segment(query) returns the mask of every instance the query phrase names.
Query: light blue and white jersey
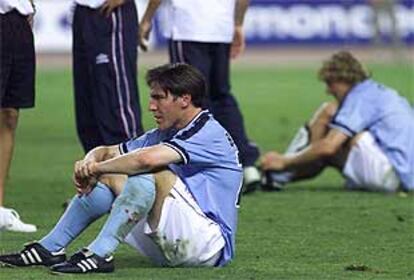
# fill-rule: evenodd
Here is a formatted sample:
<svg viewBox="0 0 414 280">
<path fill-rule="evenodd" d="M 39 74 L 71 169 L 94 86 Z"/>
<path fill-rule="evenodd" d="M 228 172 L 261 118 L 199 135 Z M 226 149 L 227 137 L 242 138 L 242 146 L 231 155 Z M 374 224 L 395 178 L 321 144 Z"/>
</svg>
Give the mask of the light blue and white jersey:
<svg viewBox="0 0 414 280">
<path fill-rule="evenodd" d="M 340 105 L 337 112 L 332 121 L 330 126 L 338 130 L 351 137 L 363 131 L 368 131 L 373 135 L 381 149 L 388 158 L 399 176 L 402 183 L 402 187 L 407 190 L 414 190 L 414 111 L 407 100 L 399 95 L 396 91 L 376 82 L 372 80 L 368 79 L 356 85 L 346 96 Z"/>
<path fill-rule="evenodd" d="M 227 263 L 234 257 L 235 247 L 235 236 L 237 228 L 237 211 L 239 195 L 242 181 L 242 169 L 238 157 L 238 150 L 229 134 L 212 116 L 207 110 L 201 112 L 184 128 L 180 130 L 173 130 L 161 131 L 157 129 L 151 130 L 140 137 L 123 143 L 119 146 L 122 154 L 144 147 L 155 145 L 160 143 L 172 148 L 180 154 L 183 162 L 176 164 L 170 164 L 169 168 L 184 182 L 202 210 L 208 217 L 220 225 L 226 243 L 218 265 L 223 265 Z"/>
</svg>

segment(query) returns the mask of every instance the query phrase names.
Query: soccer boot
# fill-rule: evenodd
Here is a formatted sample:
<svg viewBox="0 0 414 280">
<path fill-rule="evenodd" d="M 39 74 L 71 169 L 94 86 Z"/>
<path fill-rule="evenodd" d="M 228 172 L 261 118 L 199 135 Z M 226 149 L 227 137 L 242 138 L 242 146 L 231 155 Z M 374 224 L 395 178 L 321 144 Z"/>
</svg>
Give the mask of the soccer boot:
<svg viewBox="0 0 414 280">
<path fill-rule="evenodd" d="M 263 191 L 279 191 L 283 190 L 284 186 L 284 185 L 287 181 L 286 177 L 290 177 L 290 173 L 286 172 L 280 172 L 268 170 L 262 173 L 261 183 L 261 186 Z"/>
<path fill-rule="evenodd" d="M 281 191 L 287 183 L 291 182 L 295 175 L 295 171 L 276 171 L 269 170 L 262 172 L 262 176 L 261 181 L 262 190 L 267 191 Z M 310 141 L 310 130 L 308 125 L 303 125 L 305 126 L 300 127 L 296 134 L 293 138 L 284 154 L 285 156 L 289 155 L 293 155 L 299 152 L 304 149 L 309 145 Z"/>
<path fill-rule="evenodd" d="M 0 264 L 4 266 L 14 267 L 37 266 L 37 265 L 50 266 L 63 262 L 67 259 L 63 249 L 57 252 L 50 252 L 40 244 L 36 242 L 24 244 L 24 249 L 19 253 L 4 255 L 0 255 Z"/>
<path fill-rule="evenodd" d="M 260 185 L 260 174 L 258 170 L 255 166 L 250 166 L 243 168 L 243 179 L 242 194 L 246 194 L 254 192 Z"/>
<path fill-rule="evenodd" d="M 0 207 L 0 230 L 19 232 L 24 232 L 28 233 L 32 232 L 36 232 L 37 230 L 36 226 L 31 224 L 27 224 L 21 221 L 19 214 L 14 210 L 8 208 Z"/>
<path fill-rule="evenodd" d="M 71 256 L 70 259 L 62 263 L 54 265 L 50 268 L 52 273 L 60 274 L 61 273 L 65 274 L 68 273 L 78 274 L 89 273 L 108 273 L 114 271 L 114 264 L 112 256 L 105 258 L 101 257 L 97 255 L 85 248 Z"/>
</svg>

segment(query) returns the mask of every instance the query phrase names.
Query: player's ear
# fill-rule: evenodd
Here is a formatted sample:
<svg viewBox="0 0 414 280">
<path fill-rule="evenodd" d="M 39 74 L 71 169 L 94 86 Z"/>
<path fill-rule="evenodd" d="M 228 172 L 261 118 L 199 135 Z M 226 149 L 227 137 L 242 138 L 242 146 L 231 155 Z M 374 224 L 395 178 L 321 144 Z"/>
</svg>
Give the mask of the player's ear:
<svg viewBox="0 0 414 280">
<path fill-rule="evenodd" d="M 190 94 L 183 94 L 181 97 L 183 108 L 185 108 L 189 106 L 191 103 L 192 105 L 192 98 Z"/>
</svg>

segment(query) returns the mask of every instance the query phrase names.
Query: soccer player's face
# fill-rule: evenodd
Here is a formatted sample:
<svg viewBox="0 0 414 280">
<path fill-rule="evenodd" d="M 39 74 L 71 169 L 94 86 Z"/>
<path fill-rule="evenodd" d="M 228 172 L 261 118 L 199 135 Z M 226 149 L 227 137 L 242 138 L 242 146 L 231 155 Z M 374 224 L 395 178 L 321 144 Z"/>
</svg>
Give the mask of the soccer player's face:
<svg viewBox="0 0 414 280">
<path fill-rule="evenodd" d="M 326 89 L 327 93 L 333 96 L 339 101 L 341 101 L 347 92 L 349 91 L 350 87 L 349 85 L 343 82 L 327 81 L 326 84 Z"/>
<path fill-rule="evenodd" d="M 182 111 L 180 101 L 179 103 L 181 97 L 176 97 L 169 93 L 164 91 L 158 86 L 151 87 L 149 106 L 149 110 L 153 113 L 154 119 L 158 126 L 158 128 L 162 130 L 177 126 L 180 121 L 181 111 Z"/>
</svg>

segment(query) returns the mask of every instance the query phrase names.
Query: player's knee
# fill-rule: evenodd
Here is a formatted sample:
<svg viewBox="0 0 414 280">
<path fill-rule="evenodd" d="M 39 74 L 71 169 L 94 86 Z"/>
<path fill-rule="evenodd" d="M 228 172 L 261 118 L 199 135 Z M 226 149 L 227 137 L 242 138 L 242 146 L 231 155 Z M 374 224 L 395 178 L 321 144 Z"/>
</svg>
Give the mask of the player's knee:
<svg viewBox="0 0 414 280">
<path fill-rule="evenodd" d="M 325 102 L 321 105 L 320 109 L 320 113 L 319 118 L 323 121 L 327 123 L 329 123 L 335 114 L 337 110 L 338 106 L 336 102 L 334 101 L 330 102 Z"/>
<path fill-rule="evenodd" d="M 5 129 L 12 130 L 16 130 L 18 121 L 19 113 L 20 112 L 16 109 L 8 108 L 4 109 L 1 109 L 1 118 L 2 124 Z"/>
<path fill-rule="evenodd" d="M 99 182 L 107 186 L 108 187 L 117 195 L 121 194 L 125 184 L 128 177 L 125 175 L 103 175 L 99 177 Z"/>
<path fill-rule="evenodd" d="M 157 189 L 157 192 L 162 189 L 164 189 L 174 185 L 177 178 L 177 176 L 171 171 L 167 169 L 160 171 L 153 174 L 155 180 L 155 184 Z"/>
<path fill-rule="evenodd" d="M 321 126 L 327 126 L 331 121 L 336 112 L 338 107 L 337 103 L 333 101 L 334 102 L 324 102 L 318 109 L 314 115 L 310 123 L 310 126 L 316 126 L 314 125 Z"/>
<path fill-rule="evenodd" d="M 336 114 L 338 107 L 338 103 L 336 101 L 332 101 L 330 102 L 325 102 L 324 105 L 324 113 L 326 116 L 327 117 L 331 118 Z"/>
<path fill-rule="evenodd" d="M 151 209 L 155 199 L 155 183 L 153 175 L 149 174 L 144 175 L 139 175 L 130 177 L 126 180 L 125 185 L 121 193 L 115 201 L 114 204 L 114 208 L 123 209 L 129 212 L 132 216 L 141 217 L 147 214 Z"/>
</svg>

